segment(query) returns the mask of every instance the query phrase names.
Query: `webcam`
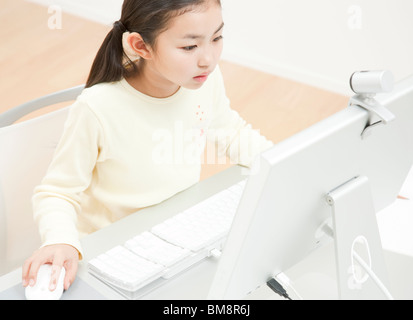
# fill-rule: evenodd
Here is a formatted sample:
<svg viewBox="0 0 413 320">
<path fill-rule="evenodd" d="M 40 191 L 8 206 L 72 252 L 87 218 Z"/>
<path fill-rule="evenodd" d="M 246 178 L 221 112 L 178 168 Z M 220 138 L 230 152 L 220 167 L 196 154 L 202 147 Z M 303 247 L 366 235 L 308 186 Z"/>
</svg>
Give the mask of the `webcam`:
<svg viewBox="0 0 413 320">
<path fill-rule="evenodd" d="M 374 94 L 388 92 L 392 91 L 394 87 L 394 79 L 393 75 L 390 71 L 384 70 L 378 71 L 360 71 L 354 72 L 350 78 L 350 86 L 353 92 L 357 94 Z"/>
<path fill-rule="evenodd" d="M 390 92 L 394 89 L 394 80 L 393 75 L 390 71 L 384 70 L 378 71 L 360 71 L 354 72 L 350 78 L 350 86 L 352 90 L 356 95 L 351 98 L 349 104 L 351 106 L 357 106 L 366 109 L 370 114 L 370 118 L 369 122 L 362 132 L 361 136 L 364 140 L 370 133 L 372 128 L 380 124 L 387 124 L 395 119 L 395 115 L 386 108 L 380 104 L 380 102 L 375 99 L 376 94 Z"/>
</svg>

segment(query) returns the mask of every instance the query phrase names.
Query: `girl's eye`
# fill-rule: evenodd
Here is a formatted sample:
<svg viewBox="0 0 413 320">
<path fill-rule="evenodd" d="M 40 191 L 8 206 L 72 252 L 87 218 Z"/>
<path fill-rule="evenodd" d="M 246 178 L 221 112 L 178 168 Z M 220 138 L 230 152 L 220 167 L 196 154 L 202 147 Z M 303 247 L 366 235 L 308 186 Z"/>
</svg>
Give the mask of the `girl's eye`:
<svg viewBox="0 0 413 320">
<path fill-rule="evenodd" d="M 222 35 L 218 37 L 213 40 L 214 42 L 218 42 L 218 41 L 223 39 L 223 36 Z"/>
<path fill-rule="evenodd" d="M 190 51 L 196 48 L 198 46 L 194 45 L 193 46 L 189 46 L 183 47 L 181 48 L 186 51 Z"/>
</svg>

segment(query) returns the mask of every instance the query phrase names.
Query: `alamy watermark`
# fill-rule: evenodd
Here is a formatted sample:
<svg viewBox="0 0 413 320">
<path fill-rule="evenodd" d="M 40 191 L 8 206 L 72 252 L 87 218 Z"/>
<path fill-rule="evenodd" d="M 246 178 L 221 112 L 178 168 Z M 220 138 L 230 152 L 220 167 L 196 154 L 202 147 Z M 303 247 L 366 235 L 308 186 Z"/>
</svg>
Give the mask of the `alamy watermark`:
<svg viewBox="0 0 413 320">
<path fill-rule="evenodd" d="M 48 7 L 48 14 L 51 16 L 49 16 L 47 24 L 49 29 L 54 30 L 58 30 L 62 29 L 62 25 L 63 21 L 62 16 L 62 9 L 60 6 L 56 5 L 52 5 Z"/>
<path fill-rule="evenodd" d="M 350 30 L 361 30 L 363 26 L 363 13 L 362 8 L 358 5 L 351 5 L 348 9 L 349 19 L 348 17 L 347 25 Z"/>
<path fill-rule="evenodd" d="M 260 152 L 260 146 L 251 142 L 259 140 L 260 132 L 252 129 L 248 126 L 240 130 L 230 129 L 215 129 L 193 128 L 189 129 L 185 128 L 183 121 L 175 121 L 173 128 L 160 128 L 154 131 L 152 135 L 152 141 L 153 145 L 152 154 L 152 162 L 156 165 L 171 165 L 224 164 L 238 164 L 249 165 L 252 161 Z"/>
</svg>

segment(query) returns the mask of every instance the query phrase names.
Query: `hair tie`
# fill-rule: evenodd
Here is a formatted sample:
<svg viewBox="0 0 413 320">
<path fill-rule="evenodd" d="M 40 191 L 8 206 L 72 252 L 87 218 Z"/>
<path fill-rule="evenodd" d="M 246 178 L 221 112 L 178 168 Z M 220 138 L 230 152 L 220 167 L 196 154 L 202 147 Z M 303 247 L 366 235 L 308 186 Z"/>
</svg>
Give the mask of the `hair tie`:
<svg viewBox="0 0 413 320">
<path fill-rule="evenodd" d="M 114 23 L 114 27 L 119 28 L 122 32 L 126 32 L 127 30 L 127 29 L 123 23 L 119 20 Z"/>
</svg>

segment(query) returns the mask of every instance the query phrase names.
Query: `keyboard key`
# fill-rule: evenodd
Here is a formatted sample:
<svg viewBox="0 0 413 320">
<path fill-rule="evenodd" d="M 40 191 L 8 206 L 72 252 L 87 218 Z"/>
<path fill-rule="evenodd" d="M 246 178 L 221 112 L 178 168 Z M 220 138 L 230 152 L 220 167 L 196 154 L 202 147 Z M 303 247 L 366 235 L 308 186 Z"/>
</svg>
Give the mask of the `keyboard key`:
<svg viewBox="0 0 413 320">
<path fill-rule="evenodd" d="M 145 232 L 129 240 L 125 243 L 125 247 L 134 253 L 140 256 L 149 260 L 163 265 L 169 267 L 173 265 L 186 257 L 190 254 L 190 251 L 167 242 L 161 239 L 153 234 L 149 232 Z"/>
<path fill-rule="evenodd" d="M 94 271 L 104 280 L 125 290 L 134 291 L 138 289 L 149 282 L 161 277 L 166 268 L 163 266 L 145 259 L 133 253 L 121 245 L 116 247 L 101 255 L 89 261 L 89 266 L 90 270 Z"/>
</svg>

